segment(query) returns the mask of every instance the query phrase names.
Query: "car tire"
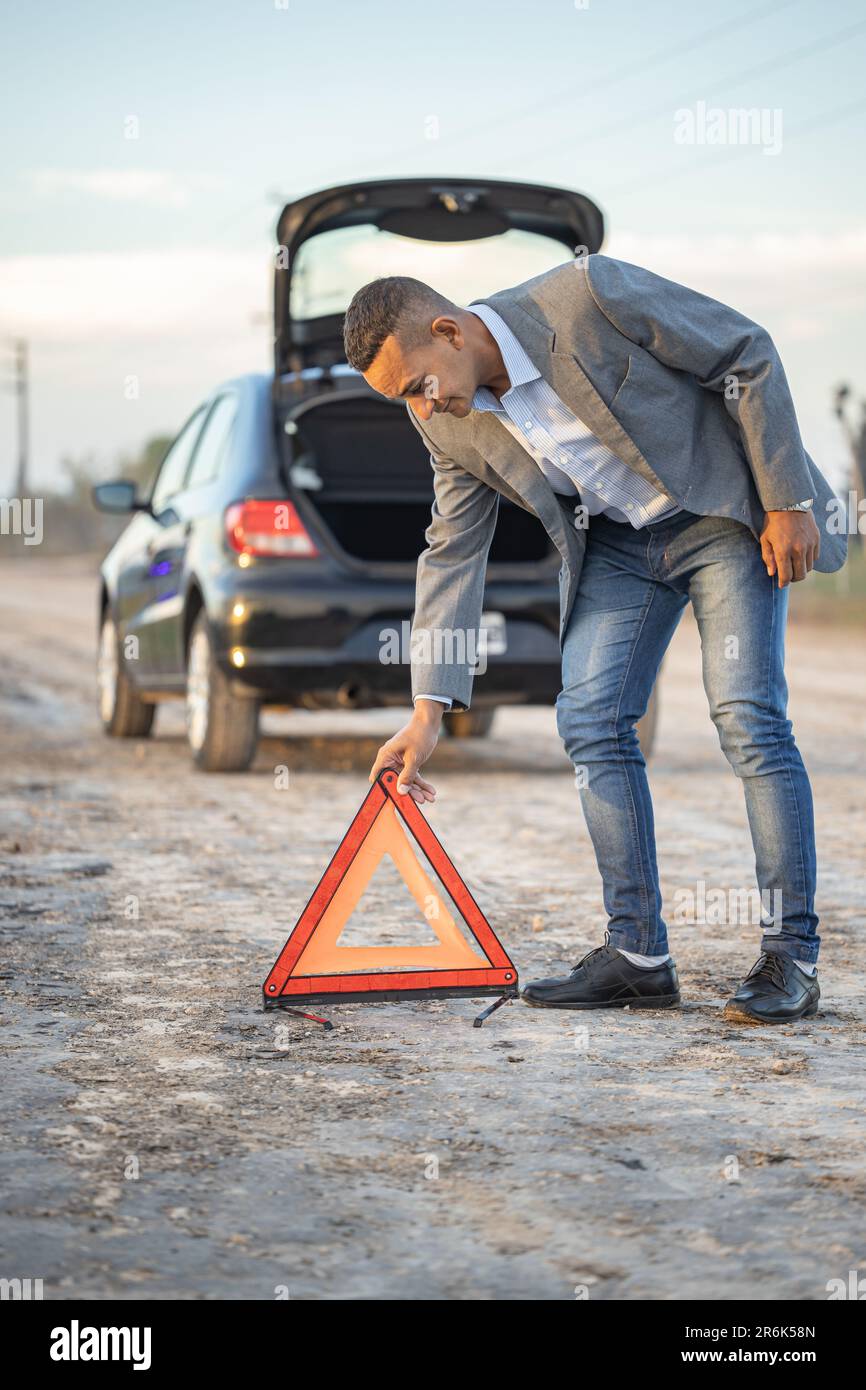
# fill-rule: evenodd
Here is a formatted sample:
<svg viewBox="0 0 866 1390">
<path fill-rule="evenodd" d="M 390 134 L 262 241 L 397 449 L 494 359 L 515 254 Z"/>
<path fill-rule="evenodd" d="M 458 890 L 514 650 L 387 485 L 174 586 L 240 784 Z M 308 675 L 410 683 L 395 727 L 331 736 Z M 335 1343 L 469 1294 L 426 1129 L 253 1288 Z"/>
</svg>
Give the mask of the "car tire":
<svg viewBox="0 0 866 1390">
<path fill-rule="evenodd" d="M 247 770 L 255 757 L 259 728 L 259 705 L 254 699 L 240 697 L 232 692 L 229 681 L 216 662 L 209 624 L 203 609 L 195 619 L 191 630 L 187 654 L 186 721 L 188 741 L 195 766 L 207 772 L 230 772 Z"/>
<path fill-rule="evenodd" d="M 151 733 L 155 712 L 155 705 L 140 699 L 125 671 L 125 662 L 121 651 L 120 636 L 111 613 L 106 609 L 101 623 L 97 661 L 98 712 L 103 729 L 108 736 L 124 738 L 146 737 Z"/>
<path fill-rule="evenodd" d="M 485 709 L 448 712 L 443 717 L 443 724 L 450 736 L 454 738 L 479 738 L 489 736 L 495 717 L 496 709 Z"/>
<path fill-rule="evenodd" d="M 637 723 L 636 728 L 642 753 L 645 760 L 649 760 L 652 753 L 655 741 L 658 720 L 659 702 L 657 685 L 651 693 L 647 709 L 643 717 Z"/>
</svg>

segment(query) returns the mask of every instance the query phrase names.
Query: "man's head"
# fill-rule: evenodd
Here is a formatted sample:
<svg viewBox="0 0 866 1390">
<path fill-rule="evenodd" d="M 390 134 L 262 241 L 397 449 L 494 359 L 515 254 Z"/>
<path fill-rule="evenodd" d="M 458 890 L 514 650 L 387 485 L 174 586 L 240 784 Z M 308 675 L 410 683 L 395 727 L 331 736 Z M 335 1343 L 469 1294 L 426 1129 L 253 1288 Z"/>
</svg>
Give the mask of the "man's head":
<svg viewBox="0 0 866 1390">
<path fill-rule="evenodd" d="M 477 316 L 461 309 L 431 287 L 409 276 L 380 277 L 361 288 L 354 296 L 345 315 L 344 339 L 347 362 L 362 374 L 373 389 L 389 398 L 405 398 L 419 419 L 426 420 L 434 413 L 446 412 L 461 418 L 470 414 L 474 394 L 490 369 L 489 334 Z"/>
</svg>

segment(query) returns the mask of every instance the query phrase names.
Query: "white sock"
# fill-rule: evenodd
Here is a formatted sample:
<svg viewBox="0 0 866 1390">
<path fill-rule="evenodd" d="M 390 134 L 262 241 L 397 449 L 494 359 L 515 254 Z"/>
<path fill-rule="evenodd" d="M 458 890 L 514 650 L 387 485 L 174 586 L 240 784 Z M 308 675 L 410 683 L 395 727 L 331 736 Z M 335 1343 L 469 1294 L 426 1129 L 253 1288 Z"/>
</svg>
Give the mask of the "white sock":
<svg viewBox="0 0 866 1390">
<path fill-rule="evenodd" d="M 656 956 L 652 956 L 644 955 L 627 951 L 617 947 L 618 952 L 633 964 L 641 968 L 652 968 L 670 960 L 671 958 L 669 953 Z"/>
<path fill-rule="evenodd" d="M 794 961 L 800 970 L 810 975 L 815 975 L 817 967 L 816 963 L 810 963 L 798 961 Z"/>
</svg>

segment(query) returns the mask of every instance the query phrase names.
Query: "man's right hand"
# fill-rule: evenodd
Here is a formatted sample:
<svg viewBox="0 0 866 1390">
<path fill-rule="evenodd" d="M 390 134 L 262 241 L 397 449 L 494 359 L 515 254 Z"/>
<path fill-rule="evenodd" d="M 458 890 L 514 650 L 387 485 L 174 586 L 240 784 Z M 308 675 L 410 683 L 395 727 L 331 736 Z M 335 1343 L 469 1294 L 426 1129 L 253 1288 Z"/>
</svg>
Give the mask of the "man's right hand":
<svg viewBox="0 0 866 1390">
<path fill-rule="evenodd" d="M 439 701 L 418 699 L 410 721 L 380 748 L 370 774 L 370 783 L 374 782 L 382 770 L 393 769 L 398 772 L 398 793 L 411 795 L 418 804 L 435 800 L 436 789 L 418 774 L 436 747 L 445 706 Z"/>
</svg>

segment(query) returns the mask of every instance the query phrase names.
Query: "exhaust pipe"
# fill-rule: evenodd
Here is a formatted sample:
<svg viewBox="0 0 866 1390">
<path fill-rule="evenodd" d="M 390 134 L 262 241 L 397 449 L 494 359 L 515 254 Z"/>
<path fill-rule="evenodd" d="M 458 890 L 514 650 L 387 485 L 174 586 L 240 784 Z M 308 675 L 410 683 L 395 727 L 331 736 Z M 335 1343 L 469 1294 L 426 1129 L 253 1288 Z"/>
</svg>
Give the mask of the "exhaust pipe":
<svg viewBox="0 0 866 1390">
<path fill-rule="evenodd" d="M 347 682 L 342 685 L 337 691 L 336 700 L 338 707 L 345 709 L 356 709 L 360 703 L 363 692 L 361 687 L 357 683 Z"/>
</svg>

